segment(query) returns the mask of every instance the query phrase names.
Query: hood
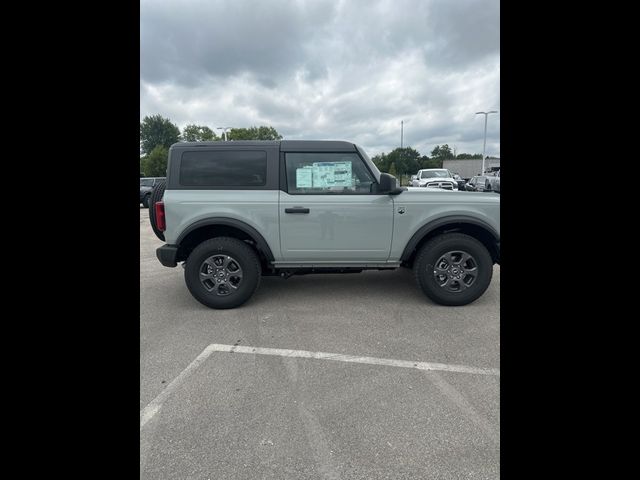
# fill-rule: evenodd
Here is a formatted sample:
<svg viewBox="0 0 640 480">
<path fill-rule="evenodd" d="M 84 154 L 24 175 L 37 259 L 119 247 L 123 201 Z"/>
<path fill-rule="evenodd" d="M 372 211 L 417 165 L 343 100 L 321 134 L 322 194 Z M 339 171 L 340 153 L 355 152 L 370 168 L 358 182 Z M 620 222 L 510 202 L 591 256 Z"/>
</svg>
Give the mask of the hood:
<svg viewBox="0 0 640 480">
<path fill-rule="evenodd" d="M 408 192 L 445 192 L 452 193 L 455 191 L 453 190 L 449 190 L 443 189 L 436 187 L 414 187 L 408 186 L 410 187 L 406 187 Z"/>
<path fill-rule="evenodd" d="M 419 179 L 418 181 L 422 183 L 430 182 L 435 181 L 445 181 L 456 182 L 455 178 L 449 177 L 433 177 L 429 178 Z"/>
<path fill-rule="evenodd" d="M 438 188 L 424 187 L 406 187 L 406 191 L 394 197 L 394 201 L 402 202 L 404 198 L 412 203 L 424 201 L 426 205 L 433 201 L 438 202 L 438 201 L 451 202 L 454 204 L 462 203 L 485 204 L 500 204 L 500 194 L 496 193 L 460 191 L 458 190 L 447 190 Z M 441 197 L 438 195 L 444 195 Z"/>
</svg>

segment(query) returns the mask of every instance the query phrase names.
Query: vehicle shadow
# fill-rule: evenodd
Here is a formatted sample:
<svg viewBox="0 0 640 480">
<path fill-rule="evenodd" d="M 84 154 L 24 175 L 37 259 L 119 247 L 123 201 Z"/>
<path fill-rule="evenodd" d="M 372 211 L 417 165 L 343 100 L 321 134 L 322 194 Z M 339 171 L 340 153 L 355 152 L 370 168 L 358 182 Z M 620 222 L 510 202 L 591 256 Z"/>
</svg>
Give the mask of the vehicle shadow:
<svg viewBox="0 0 640 480">
<path fill-rule="evenodd" d="M 325 299 L 333 304 L 343 302 L 352 302 L 357 299 L 358 303 L 382 304 L 382 302 L 408 308 L 412 306 L 438 305 L 425 296 L 414 279 L 413 270 L 406 268 L 400 268 L 392 271 L 367 271 L 355 274 L 325 274 L 293 276 L 286 280 L 278 277 L 263 277 L 259 289 L 249 303 L 253 306 L 264 305 L 272 303 L 285 302 L 290 306 L 298 303 L 302 306 L 308 303 L 310 298 Z M 479 304 L 494 301 L 492 293 L 492 285 L 485 294 L 472 304 Z"/>
</svg>

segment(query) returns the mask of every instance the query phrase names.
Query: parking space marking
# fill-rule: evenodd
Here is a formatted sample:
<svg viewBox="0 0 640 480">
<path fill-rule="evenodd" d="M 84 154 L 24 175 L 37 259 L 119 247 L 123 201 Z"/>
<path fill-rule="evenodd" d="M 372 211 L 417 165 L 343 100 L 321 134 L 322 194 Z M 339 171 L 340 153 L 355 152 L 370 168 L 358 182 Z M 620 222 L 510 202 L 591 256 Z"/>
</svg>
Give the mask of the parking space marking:
<svg viewBox="0 0 640 480">
<path fill-rule="evenodd" d="M 179 387 L 210 355 L 214 350 L 210 344 L 197 357 L 152 401 L 140 412 L 140 428 L 141 430 L 148 421 L 161 409 L 162 405 L 169 395 Z"/>
<path fill-rule="evenodd" d="M 241 346 L 214 344 L 208 346 L 214 351 L 232 353 L 242 353 L 280 356 L 285 357 L 306 358 L 322 360 L 328 360 L 375 365 L 380 365 L 409 368 L 421 370 L 430 370 L 483 375 L 500 376 L 499 369 L 473 367 L 468 366 L 426 362 L 419 362 L 372 357 L 360 356 L 321 352 L 314 352 L 302 350 L 296 350 Z"/>
<path fill-rule="evenodd" d="M 340 480 L 340 473 L 332 457 L 333 453 L 330 448 L 330 444 L 317 416 L 305 405 L 312 402 L 309 394 L 306 390 L 303 382 L 298 382 L 298 369 L 295 357 L 282 358 L 289 381 L 292 386 L 292 393 L 296 401 L 296 406 L 306 434 L 308 444 L 315 460 L 320 478 L 324 480 Z"/>
<path fill-rule="evenodd" d="M 496 431 L 489 421 L 475 409 L 462 393 L 457 390 L 454 386 L 449 383 L 437 372 L 427 378 L 453 403 L 458 407 L 469 420 L 482 430 L 485 435 L 498 446 L 500 445 L 500 438 L 499 431 Z"/>
<path fill-rule="evenodd" d="M 162 405 L 169 395 L 179 387 L 213 352 L 240 353 L 278 356 L 292 358 L 302 358 L 338 361 L 345 362 L 398 367 L 429 371 L 438 371 L 495 376 L 500 376 L 499 369 L 473 367 L 468 366 L 426 362 L 419 362 L 371 357 L 299 350 L 282 349 L 220 344 L 210 344 L 154 399 L 140 412 L 140 430 L 155 415 L 160 411 Z"/>
</svg>

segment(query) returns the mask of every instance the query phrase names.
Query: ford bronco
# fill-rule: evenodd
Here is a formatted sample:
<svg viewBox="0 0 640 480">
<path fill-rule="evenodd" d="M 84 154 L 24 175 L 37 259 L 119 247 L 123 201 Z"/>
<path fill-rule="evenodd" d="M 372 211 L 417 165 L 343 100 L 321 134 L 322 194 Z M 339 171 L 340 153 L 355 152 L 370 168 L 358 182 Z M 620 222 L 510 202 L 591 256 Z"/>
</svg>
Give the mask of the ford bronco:
<svg viewBox="0 0 640 480">
<path fill-rule="evenodd" d="M 481 297 L 491 282 L 494 264 L 500 262 L 500 195 L 454 192 L 436 189 L 400 187 L 396 178 L 379 170 L 360 146 L 344 141 L 283 141 L 183 142 L 174 144 L 170 149 L 165 183 L 155 186 L 149 203 L 151 225 L 155 233 L 165 244 L 157 249 L 157 257 L 163 266 L 174 267 L 183 262 L 185 281 L 190 292 L 200 303 L 213 308 L 235 308 L 249 300 L 258 287 L 262 276 L 275 275 L 287 278 L 295 274 L 360 272 L 367 269 L 388 270 L 404 267 L 412 268 L 418 285 L 430 300 L 443 305 L 465 305 Z"/>
</svg>

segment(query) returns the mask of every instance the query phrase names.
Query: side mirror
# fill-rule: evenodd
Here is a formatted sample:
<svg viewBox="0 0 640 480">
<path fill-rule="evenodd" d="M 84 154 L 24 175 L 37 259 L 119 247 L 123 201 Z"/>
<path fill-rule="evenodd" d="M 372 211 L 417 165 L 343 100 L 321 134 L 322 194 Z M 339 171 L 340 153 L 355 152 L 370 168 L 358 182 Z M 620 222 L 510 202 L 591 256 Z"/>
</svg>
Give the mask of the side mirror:
<svg viewBox="0 0 640 480">
<path fill-rule="evenodd" d="M 379 192 L 384 194 L 395 195 L 399 194 L 406 190 L 406 188 L 399 187 L 397 178 L 387 173 L 381 173 L 380 178 L 379 188 Z"/>
</svg>

